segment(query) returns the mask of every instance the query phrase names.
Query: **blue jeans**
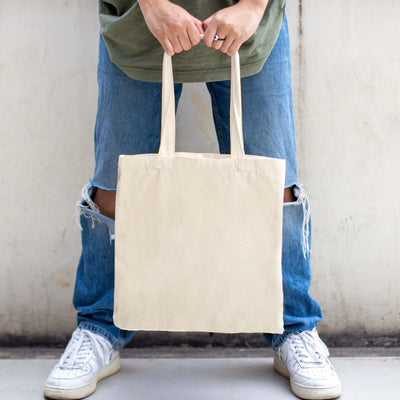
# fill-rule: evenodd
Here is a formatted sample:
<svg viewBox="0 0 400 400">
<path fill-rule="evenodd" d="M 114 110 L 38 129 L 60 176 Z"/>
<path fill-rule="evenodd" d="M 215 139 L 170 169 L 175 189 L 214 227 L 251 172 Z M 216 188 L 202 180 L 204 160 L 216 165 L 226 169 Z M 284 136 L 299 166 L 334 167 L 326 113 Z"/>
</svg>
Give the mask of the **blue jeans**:
<svg viewBox="0 0 400 400">
<path fill-rule="evenodd" d="M 125 346 L 135 332 L 118 329 L 113 322 L 114 268 L 114 221 L 100 213 L 91 199 L 94 188 L 115 190 L 116 186 L 119 154 L 153 153 L 158 151 L 160 134 L 161 83 L 138 81 L 130 78 L 110 61 L 104 42 L 100 37 L 98 73 L 99 94 L 95 133 L 95 169 L 94 176 L 82 192 L 82 198 L 78 204 L 82 231 L 82 252 L 77 271 L 73 303 L 78 312 L 77 319 L 78 325 L 102 334 L 118 348 Z M 242 79 L 244 144 L 246 153 L 286 159 L 286 187 L 293 187 L 297 202 L 285 203 L 283 215 L 283 246 L 282 263 L 284 302 L 284 319 L 285 333 L 281 335 L 264 334 L 267 341 L 276 348 L 282 343 L 289 332 L 313 329 L 322 318 L 320 304 L 309 294 L 310 278 L 310 222 L 308 198 L 298 181 L 292 97 L 291 72 L 288 29 L 285 17 L 279 37 L 267 61 L 259 73 Z M 221 153 L 230 153 L 229 120 L 230 81 L 206 82 L 211 99 L 215 128 Z M 183 85 L 178 83 L 175 87 L 176 104 L 178 104 Z"/>
</svg>

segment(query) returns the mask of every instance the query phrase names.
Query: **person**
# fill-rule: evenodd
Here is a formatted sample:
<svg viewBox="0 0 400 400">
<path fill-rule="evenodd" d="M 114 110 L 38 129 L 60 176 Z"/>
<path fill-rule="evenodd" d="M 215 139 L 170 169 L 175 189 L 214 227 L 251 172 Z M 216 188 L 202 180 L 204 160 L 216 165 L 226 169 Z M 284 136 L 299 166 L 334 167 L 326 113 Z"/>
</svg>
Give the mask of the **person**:
<svg viewBox="0 0 400 400">
<path fill-rule="evenodd" d="M 205 82 L 210 95 L 220 153 L 229 153 L 229 115 L 230 57 L 240 49 L 242 80 L 244 142 L 246 153 L 286 159 L 283 221 L 282 265 L 284 300 L 284 333 L 280 335 L 264 333 L 266 339 L 274 348 L 274 370 L 290 379 L 291 390 L 303 399 L 328 399 L 340 396 L 341 390 L 340 381 L 328 358 L 328 350 L 318 335 L 316 327 L 322 316 L 319 304 L 310 294 L 310 210 L 307 195 L 298 180 L 292 96 L 289 40 L 284 0 L 204 0 L 200 1 L 138 0 L 99 0 L 99 13 L 101 31 L 99 49 L 98 80 L 99 88 L 98 109 L 95 127 L 95 175 L 82 190 L 82 197 L 78 204 L 82 234 L 82 251 L 77 271 L 73 303 L 78 312 L 76 328 L 61 358 L 50 372 L 44 387 L 44 395 L 49 398 L 79 399 L 95 391 L 97 381 L 118 371 L 120 367 L 119 350 L 129 342 L 135 332 L 118 329 L 113 322 L 114 250 L 114 221 L 118 155 L 123 154 L 153 153 L 158 151 L 160 135 L 161 67 L 163 51 L 173 56 L 176 105 L 179 101 L 183 82 Z"/>
</svg>

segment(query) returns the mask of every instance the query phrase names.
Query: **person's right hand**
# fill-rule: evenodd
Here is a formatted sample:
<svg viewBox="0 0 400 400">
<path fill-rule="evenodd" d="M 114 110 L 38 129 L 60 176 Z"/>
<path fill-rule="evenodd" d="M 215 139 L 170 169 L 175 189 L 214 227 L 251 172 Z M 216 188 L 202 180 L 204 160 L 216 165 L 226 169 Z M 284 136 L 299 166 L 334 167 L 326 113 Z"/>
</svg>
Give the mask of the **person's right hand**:
<svg viewBox="0 0 400 400">
<path fill-rule="evenodd" d="M 189 50 L 192 46 L 197 45 L 200 41 L 203 33 L 202 22 L 194 17 L 183 8 L 166 0 L 138 0 L 141 10 L 148 28 L 161 44 L 167 54 L 171 56 L 184 50 Z"/>
</svg>

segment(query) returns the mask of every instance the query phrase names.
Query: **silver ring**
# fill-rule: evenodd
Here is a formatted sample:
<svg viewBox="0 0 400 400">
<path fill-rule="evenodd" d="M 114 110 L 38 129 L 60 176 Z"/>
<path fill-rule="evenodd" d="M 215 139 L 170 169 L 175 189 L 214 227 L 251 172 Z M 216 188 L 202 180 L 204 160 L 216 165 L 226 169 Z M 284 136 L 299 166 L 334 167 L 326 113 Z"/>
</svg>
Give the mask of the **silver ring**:
<svg viewBox="0 0 400 400">
<path fill-rule="evenodd" d="M 216 34 L 215 33 L 213 40 L 216 41 L 221 40 L 219 41 L 224 40 L 225 40 L 225 38 L 221 38 Z"/>
</svg>

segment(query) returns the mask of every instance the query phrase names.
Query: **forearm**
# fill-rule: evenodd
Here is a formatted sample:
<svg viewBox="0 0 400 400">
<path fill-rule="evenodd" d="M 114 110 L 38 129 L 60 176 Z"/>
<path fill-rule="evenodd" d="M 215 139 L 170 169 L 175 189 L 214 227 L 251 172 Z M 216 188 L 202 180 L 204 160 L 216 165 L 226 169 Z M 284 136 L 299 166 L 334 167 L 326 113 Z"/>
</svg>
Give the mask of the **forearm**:
<svg viewBox="0 0 400 400">
<path fill-rule="evenodd" d="M 170 1 L 168 0 L 138 0 L 138 2 L 141 8 L 147 8 L 152 6 L 156 7 L 166 3 Z"/>
<path fill-rule="evenodd" d="M 270 0 L 239 0 L 240 3 L 243 3 L 254 8 L 256 8 L 260 10 L 262 10 L 262 12 L 264 12 L 266 8 L 269 1 Z"/>
</svg>

